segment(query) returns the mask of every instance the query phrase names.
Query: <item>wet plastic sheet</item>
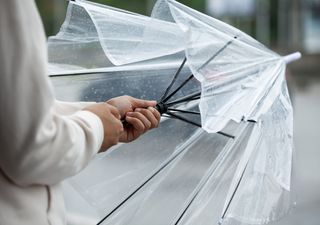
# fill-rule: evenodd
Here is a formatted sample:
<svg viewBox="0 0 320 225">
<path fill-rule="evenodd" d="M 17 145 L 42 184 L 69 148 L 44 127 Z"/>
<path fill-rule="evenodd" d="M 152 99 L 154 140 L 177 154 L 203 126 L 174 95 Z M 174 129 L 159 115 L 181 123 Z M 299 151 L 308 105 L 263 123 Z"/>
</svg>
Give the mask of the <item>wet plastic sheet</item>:
<svg viewBox="0 0 320 225">
<path fill-rule="evenodd" d="M 157 225 L 164 224 L 174 224 L 185 209 L 201 186 L 202 179 L 209 173 L 211 165 L 218 155 L 229 139 L 223 136 L 215 134 L 205 134 L 203 130 L 195 134 L 199 137 L 187 146 L 183 154 L 182 154 L 162 171 L 156 177 L 134 196 L 122 207 L 120 208 L 104 222 L 101 224 L 125 224 L 140 225 L 153 224 Z M 195 165 L 190 170 L 190 164 Z M 210 141 L 215 137 L 215 142 Z"/>
<path fill-rule="evenodd" d="M 139 139 L 132 143 L 117 146 L 113 149 L 93 160 L 89 166 L 81 173 L 70 180 L 66 186 L 67 204 L 74 217 L 86 215 L 88 220 L 97 222 L 113 210 L 142 184 L 147 180 L 168 161 L 184 151 L 185 146 L 191 141 L 194 134 L 199 128 L 176 120 L 163 119 L 158 129 L 152 130 Z M 136 69 L 108 72 L 101 74 L 82 74 L 78 76 L 65 76 L 61 75 L 52 77 L 51 79 L 55 87 L 56 96 L 61 100 L 78 101 L 76 100 L 99 101 L 123 94 L 129 94 L 139 98 L 158 99 L 163 93 L 176 69 L 167 68 L 165 69 L 149 70 L 143 67 L 137 68 Z M 189 84 L 186 88 L 177 93 L 177 97 L 199 90 L 199 83 L 195 81 Z M 183 69 L 181 77 L 182 81 L 191 72 L 187 69 Z M 79 192 L 76 196 L 73 192 Z M 77 202 L 76 204 L 71 201 Z"/>
<path fill-rule="evenodd" d="M 186 33 L 187 42 L 185 53 L 188 60 L 188 65 L 194 75 L 202 84 L 202 95 L 200 106 L 203 128 L 210 132 L 216 132 L 220 130 L 231 120 L 239 122 L 243 119 L 256 119 L 271 106 L 273 99 L 267 99 L 271 96 L 276 96 L 281 94 L 279 85 L 269 93 L 269 89 L 274 86 L 274 80 L 280 76 L 284 76 L 285 63 L 282 57 L 271 51 L 261 44 L 246 34 L 237 29 L 211 17 L 200 13 L 177 2 L 172 0 L 164 0 L 157 3 L 153 14 L 156 18 L 166 20 L 172 20 L 180 26 L 180 29 Z M 168 16 L 167 10 L 170 9 L 171 15 Z M 260 107 L 265 109 L 259 111 Z"/>
<path fill-rule="evenodd" d="M 287 213 L 290 209 L 290 192 L 284 189 L 270 176 L 256 168 L 262 166 L 260 161 L 266 159 L 267 155 L 261 152 L 264 145 L 262 124 L 253 126 L 252 133 L 246 132 L 246 141 L 242 140 L 229 151 L 224 153 L 223 164 L 217 167 L 208 180 L 206 185 L 203 187 L 178 224 L 201 224 L 206 225 L 218 223 L 218 221 L 222 224 L 265 224 Z M 238 174 L 241 168 L 245 167 L 244 174 Z M 234 186 L 239 184 L 237 192 L 234 192 Z M 268 192 L 269 188 L 273 188 L 274 192 Z M 260 159 L 256 161 L 251 159 L 256 157 Z M 242 177 L 240 183 L 238 183 L 241 175 Z M 225 213 L 224 218 L 220 217 Z M 250 158 L 243 157 L 245 155 Z"/>
<path fill-rule="evenodd" d="M 150 132 L 135 142 L 129 145 L 120 145 L 107 154 L 94 160 L 83 172 L 71 180 L 72 184 L 92 203 L 99 212 L 101 216 L 105 216 L 115 208 L 140 186 L 146 181 L 158 170 L 170 160 L 175 157 L 183 151 L 187 144 L 192 143 L 194 133 L 197 128 L 190 125 L 175 121 L 166 120 L 161 125 L 159 129 Z M 181 130 L 178 134 L 176 129 Z M 164 135 L 163 131 L 167 131 Z"/>
<path fill-rule="evenodd" d="M 167 23 L 156 19 L 93 3 L 86 1 L 76 0 L 78 1 L 70 1 L 68 8 L 66 19 L 59 33 L 55 36 L 50 38 L 48 43 L 49 53 L 49 58 L 52 66 L 67 64 L 63 69 L 98 68 L 104 67 L 111 65 L 110 61 L 115 65 L 121 65 L 173 54 L 184 50 L 183 37 L 183 33 L 175 23 Z M 82 58 L 83 53 L 86 57 Z"/>
<path fill-rule="evenodd" d="M 225 173 L 229 168 L 230 164 L 220 164 L 225 161 L 226 157 L 236 165 L 237 160 L 241 155 L 241 148 L 238 152 L 230 150 L 241 145 L 245 147 L 252 129 L 252 126 L 246 130 L 242 127 L 238 128 L 238 132 L 243 133 L 235 140 L 226 138 L 220 135 L 206 134 L 203 133 L 193 144 L 188 147 L 183 155 L 182 155 L 165 169 L 151 182 L 125 205 L 108 218 L 103 224 L 158 224 L 179 224 L 180 219 L 184 218 L 184 214 L 188 208 L 193 203 L 194 199 L 202 188 L 207 185 L 208 178 L 217 173 Z M 194 165 L 191 171 L 188 165 L 191 163 Z M 212 138 L 216 139 L 214 143 L 210 142 Z M 198 221 L 201 225 L 204 221 Z M 220 182 L 225 179 L 219 179 Z M 224 187 L 227 191 L 227 186 Z"/>
<path fill-rule="evenodd" d="M 108 98 L 124 94 L 146 99 L 159 99 L 170 82 L 174 73 L 183 59 L 188 58 L 178 83 L 182 82 L 192 72 L 196 78 L 176 94 L 177 98 L 202 90 L 200 102 L 182 104 L 178 107 L 195 110 L 199 104 L 202 126 L 209 134 L 194 127 L 171 119 L 163 120 L 159 129 L 150 132 L 134 143 L 116 146 L 114 150 L 94 160 L 90 166 L 79 175 L 71 179 L 68 190 L 78 192 L 78 198 L 85 202 L 83 207 L 89 209 L 92 221 L 97 222 L 107 215 L 104 224 L 215 224 L 219 221 L 224 224 L 264 224 L 277 219 L 289 211 L 292 155 L 292 109 L 285 78 L 285 67 L 290 57 L 283 58 L 242 32 L 220 21 L 202 14 L 173 0 L 159 0 L 153 11 L 152 18 L 85 1 L 70 1 L 66 20 L 58 34 L 50 38 L 48 44 L 50 65 L 49 69 L 59 98 L 65 100 L 103 101 Z M 234 140 L 215 133 L 225 129 L 234 136 Z"/>
</svg>

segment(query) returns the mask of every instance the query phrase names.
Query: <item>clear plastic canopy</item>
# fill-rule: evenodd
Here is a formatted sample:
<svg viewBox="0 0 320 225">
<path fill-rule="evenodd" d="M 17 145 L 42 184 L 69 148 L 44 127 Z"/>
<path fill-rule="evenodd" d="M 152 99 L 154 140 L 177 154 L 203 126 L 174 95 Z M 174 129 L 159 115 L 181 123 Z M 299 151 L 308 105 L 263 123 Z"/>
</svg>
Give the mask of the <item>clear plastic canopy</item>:
<svg viewBox="0 0 320 225">
<path fill-rule="evenodd" d="M 153 158 L 159 165 L 172 158 L 172 154 L 181 148 L 180 143 L 192 140 L 187 147 L 182 145 L 186 153 L 171 162 L 154 178 L 149 181 L 149 172 L 144 174 L 132 173 L 137 179 L 133 182 L 143 182 L 143 188 L 129 198 L 125 198 L 125 192 L 134 192 L 132 187 L 128 189 L 124 188 L 118 198 L 126 199 L 125 204 L 113 199 L 109 206 L 106 202 L 94 206 L 101 212 L 105 207 L 107 216 L 103 224 L 125 224 L 150 225 L 154 215 L 166 204 L 159 199 L 170 201 L 161 195 L 178 173 L 173 170 L 185 167 L 192 168 L 192 164 L 183 163 L 206 146 L 217 151 L 217 156 L 210 159 L 196 182 L 191 185 L 188 190 L 178 201 L 179 189 L 175 188 L 176 201 L 180 204 L 175 210 L 166 211 L 157 224 L 210 224 L 215 224 L 219 221 L 224 224 L 264 224 L 279 218 L 289 211 L 293 143 L 292 108 L 285 78 L 286 63 L 299 58 L 299 54 L 282 57 L 239 30 L 218 20 L 203 14 L 173 0 L 158 0 L 150 17 L 140 15 L 87 1 L 77 0 L 69 3 L 66 19 L 59 33 L 48 40 L 49 60 L 49 73 L 53 75 L 104 73 L 113 74 L 120 77 L 113 79 L 123 79 L 119 72 L 141 73 L 133 77 L 136 81 L 144 82 L 148 79 L 143 71 L 157 71 L 159 80 L 171 80 L 162 71 L 177 69 L 183 60 L 187 59 L 184 74 L 192 73 L 200 83 L 200 87 L 190 86 L 188 90 L 179 92 L 180 96 L 191 94 L 201 88 L 201 97 L 197 106 L 200 110 L 202 128 L 209 133 L 213 133 L 212 139 L 206 139 L 208 134 L 198 131 L 201 138 L 186 137 L 182 142 L 177 142 L 178 147 L 161 158 Z M 97 177 L 91 183 L 86 181 L 88 174 L 104 167 L 97 162 L 71 181 L 89 202 L 101 202 L 101 195 L 108 196 L 108 185 L 125 174 L 131 173 L 130 168 L 123 174 L 112 175 L 114 180 L 107 182 L 108 177 Z M 236 124 L 231 131 L 235 138 L 231 141 L 214 134 L 224 130 L 230 130 L 230 124 Z M 146 99 L 150 97 L 153 88 L 158 90 L 160 86 L 155 85 L 148 91 L 142 90 Z M 183 109 L 194 108 L 194 104 L 185 103 L 180 105 Z M 121 93 L 127 94 L 131 85 L 125 87 Z"/>
<path fill-rule="evenodd" d="M 49 72 L 56 73 L 62 66 L 63 70 L 104 68 L 113 65 L 122 65 L 168 55 L 183 51 L 185 46 L 183 42 L 184 38 L 184 34 L 179 28 L 177 24 L 169 23 L 152 18 L 93 3 L 86 1 L 79 0 L 70 2 L 65 21 L 57 35 L 50 38 L 48 43 L 49 53 L 49 59 L 52 66 Z"/>
</svg>

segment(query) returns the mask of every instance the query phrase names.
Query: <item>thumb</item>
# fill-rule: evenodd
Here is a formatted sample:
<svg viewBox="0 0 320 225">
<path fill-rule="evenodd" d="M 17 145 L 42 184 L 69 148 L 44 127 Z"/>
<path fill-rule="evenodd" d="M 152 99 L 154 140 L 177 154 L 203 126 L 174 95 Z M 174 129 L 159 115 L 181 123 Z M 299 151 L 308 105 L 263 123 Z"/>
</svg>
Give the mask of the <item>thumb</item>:
<svg viewBox="0 0 320 225">
<path fill-rule="evenodd" d="M 156 101 L 145 100 L 139 99 L 134 98 L 133 100 L 133 104 L 134 108 L 142 108 L 155 107 L 157 103 Z"/>
</svg>

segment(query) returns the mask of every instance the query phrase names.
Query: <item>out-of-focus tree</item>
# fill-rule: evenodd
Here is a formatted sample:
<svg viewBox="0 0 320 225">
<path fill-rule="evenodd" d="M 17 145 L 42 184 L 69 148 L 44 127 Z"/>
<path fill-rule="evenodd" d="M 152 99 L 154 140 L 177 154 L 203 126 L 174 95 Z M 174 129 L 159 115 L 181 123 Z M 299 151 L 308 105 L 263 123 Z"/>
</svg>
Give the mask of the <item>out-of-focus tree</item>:
<svg viewBox="0 0 320 225">
<path fill-rule="evenodd" d="M 37 5 L 43 22 L 47 35 L 49 32 L 50 34 L 53 27 L 54 22 L 53 17 L 53 8 L 52 6 L 53 2 L 47 1 L 36 0 Z"/>
</svg>

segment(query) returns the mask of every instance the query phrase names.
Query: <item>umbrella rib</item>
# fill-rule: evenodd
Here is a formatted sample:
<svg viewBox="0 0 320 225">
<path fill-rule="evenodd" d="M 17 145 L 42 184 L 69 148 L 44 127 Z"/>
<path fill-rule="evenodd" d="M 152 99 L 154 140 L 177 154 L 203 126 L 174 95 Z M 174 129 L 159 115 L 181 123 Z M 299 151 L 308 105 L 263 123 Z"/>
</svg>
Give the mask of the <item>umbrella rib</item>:
<svg viewBox="0 0 320 225">
<path fill-rule="evenodd" d="M 233 135 L 231 135 L 227 133 L 220 131 L 218 132 L 217 133 L 227 137 L 230 138 L 234 139 L 236 137 Z"/>
<path fill-rule="evenodd" d="M 167 88 L 164 94 L 161 98 L 160 102 L 164 102 L 163 101 L 167 96 L 170 90 L 177 79 L 177 78 L 185 64 L 187 59 L 185 58 L 187 57 L 185 57 L 182 63 L 179 68 L 176 72 L 170 84 Z"/>
<path fill-rule="evenodd" d="M 175 114 L 171 112 L 167 112 L 165 113 L 172 117 L 176 119 L 178 119 L 187 123 L 197 126 L 201 128 L 201 124 L 198 123 L 190 120 L 186 118 Z"/>
<path fill-rule="evenodd" d="M 103 218 L 97 223 L 97 225 L 101 225 L 106 219 L 116 211 L 128 200 L 132 197 L 146 184 L 158 174 L 168 165 L 181 154 L 184 150 L 181 150 L 171 158 L 169 159 L 159 168 L 147 179 L 134 191 L 128 196 L 116 207 Z M 169 117 L 165 115 L 163 115 L 166 117 Z M 171 116 L 170 118 L 172 118 Z"/>
<path fill-rule="evenodd" d="M 168 103 L 167 104 L 168 106 L 172 106 L 180 103 L 189 101 L 194 100 L 200 99 L 201 91 L 199 91 L 194 93 L 193 93 L 183 97 L 175 100 Z"/>
<path fill-rule="evenodd" d="M 243 178 L 243 177 L 248 165 L 248 161 L 242 173 L 240 178 L 234 191 L 233 192 L 233 193 L 227 205 L 227 206 L 224 211 L 218 223 L 219 225 L 223 225 L 222 224 L 225 218 L 227 212 L 235 195 L 238 189 Z"/>
<path fill-rule="evenodd" d="M 161 102 L 166 102 L 184 86 L 194 77 L 192 73 L 176 90 L 172 92 L 169 96 L 165 97 L 168 93 L 168 92 L 171 88 L 174 82 L 176 81 L 177 77 L 181 71 L 186 61 L 186 57 L 185 57 L 180 67 L 174 77 L 174 78 L 169 86 L 166 91 L 164 96 L 161 98 Z M 206 66 L 215 58 L 229 46 L 234 41 L 233 39 L 229 41 L 220 49 L 211 57 L 200 67 L 196 70 L 198 71 L 202 69 Z M 234 39 L 237 39 L 238 37 L 239 36 L 234 36 Z"/>
<path fill-rule="evenodd" d="M 165 98 L 164 97 L 163 102 L 166 102 L 174 95 L 182 88 L 194 77 L 192 73 L 181 85 L 179 85 L 177 89 L 176 89 L 170 94 Z"/>
<path fill-rule="evenodd" d="M 215 58 L 230 45 L 234 40 L 233 39 L 229 41 L 220 49 L 211 57 L 201 66 L 196 70 L 199 71 L 209 64 L 214 58 Z M 239 36 L 234 36 L 234 39 L 237 39 L 238 37 Z"/>
<path fill-rule="evenodd" d="M 196 100 L 199 100 L 200 98 L 200 96 L 194 96 L 196 97 L 186 99 L 176 100 L 167 104 L 169 106 L 173 106 L 181 103 L 188 102 Z"/>
<path fill-rule="evenodd" d="M 198 195 L 200 191 L 199 189 L 197 192 L 192 198 L 189 203 L 183 211 L 177 220 L 174 225 L 178 225 L 181 220 L 191 205 Z"/>
<path fill-rule="evenodd" d="M 178 225 L 181 220 L 189 208 L 197 197 L 201 190 L 208 182 L 210 178 L 215 170 L 216 169 L 212 170 L 211 169 L 210 175 L 206 177 L 204 182 L 191 199 L 190 201 L 177 220 L 174 225 Z M 240 182 L 243 176 L 244 172 L 243 170 L 242 177 L 241 175 L 240 180 L 237 187 L 236 188 L 230 201 L 228 205 L 229 208 L 230 202 L 231 202 L 234 195 L 238 188 Z M 218 223 L 220 225 L 222 225 L 223 219 L 220 219 Z M 244 169 L 245 171 L 248 164 L 247 162 L 245 169 L 244 167 Z"/>
<path fill-rule="evenodd" d="M 201 128 L 202 127 L 201 124 L 197 123 L 186 118 L 179 115 L 175 114 L 171 112 L 167 112 L 165 113 L 172 117 L 173 118 L 180 120 L 193 125 L 197 126 Z M 227 137 L 230 138 L 234 139 L 236 137 L 234 136 L 229 134 L 221 131 L 217 132 L 217 133 Z"/>
</svg>

